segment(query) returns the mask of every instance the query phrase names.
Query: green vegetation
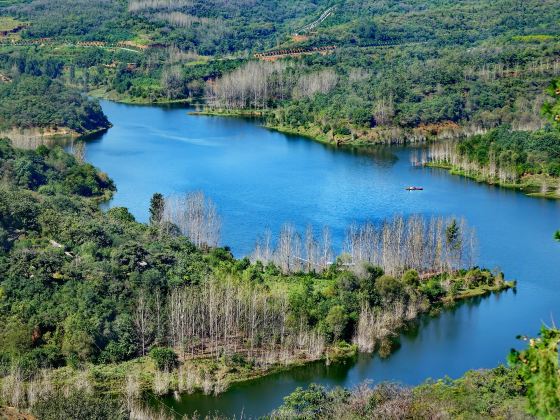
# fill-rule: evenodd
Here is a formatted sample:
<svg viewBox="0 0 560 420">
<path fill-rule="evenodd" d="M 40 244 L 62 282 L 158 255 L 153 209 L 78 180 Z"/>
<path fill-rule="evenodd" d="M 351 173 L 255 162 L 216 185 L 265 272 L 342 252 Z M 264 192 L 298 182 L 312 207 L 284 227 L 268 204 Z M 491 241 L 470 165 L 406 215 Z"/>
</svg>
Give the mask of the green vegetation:
<svg viewBox="0 0 560 420">
<path fill-rule="evenodd" d="M 555 328 L 551 329 L 543 327 L 539 337 L 535 339 L 528 339 L 529 347 L 521 352 L 513 350 L 510 355 L 510 362 L 519 369 L 520 374 L 526 384 L 529 403 L 529 409 L 532 414 L 540 418 L 554 419 L 560 417 L 560 394 L 559 355 L 560 331 Z"/>
<path fill-rule="evenodd" d="M 33 413 L 38 419 L 53 420 L 57 420 L 62 418 L 75 420 L 82 419 L 106 419 L 125 420 L 130 418 L 129 411 L 123 406 L 121 402 L 113 398 L 105 396 L 94 395 L 81 391 L 73 391 L 67 396 L 60 393 L 51 393 L 40 398 L 34 406 Z"/>
<path fill-rule="evenodd" d="M 556 79 L 548 88 L 548 93 L 552 100 L 544 104 L 543 109 L 544 113 L 556 127 L 560 127 L 560 79 Z"/>
<path fill-rule="evenodd" d="M 512 131 L 509 127 L 503 126 L 482 135 L 477 135 L 454 142 L 437 143 L 430 146 L 428 159 L 425 163 L 431 166 L 437 166 L 449 168 L 452 172 L 474 178 L 480 181 L 521 189 L 533 195 L 555 198 L 560 197 L 560 131 L 550 128 L 532 132 L 522 131 Z"/>
<path fill-rule="evenodd" d="M 462 378 L 455 380 L 446 379 L 435 382 L 428 382 L 415 388 L 410 389 L 391 384 L 382 384 L 372 387 L 367 384 L 363 384 L 351 390 L 337 388 L 330 390 L 318 385 L 311 385 L 306 389 L 299 388 L 284 399 L 284 404 L 270 417 L 276 419 L 333 419 L 400 418 L 466 418 L 470 419 L 493 418 L 530 418 L 525 413 L 525 384 L 519 371 L 501 366 L 492 370 L 467 372 Z"/>
<path fill-rule="evenodd" d="M 20 406 L 50 397 L 41 391 L 34 398 L 17 390 L 55 389 L 87 387 L 120 396 L 128 386 L 134 385 L 136 399 L 147 389 L 158 394 L 196 389 L 219 392 L 233 382 L 326 356 L 331 360 L 353 356 L 358 347 L 386 355 L 392 350 L 394 333 L 419 313 L 449 304 L 458 299 L 511 287 L 501 275 L 478 269 L 456 269 L 455 252 L 462 252 L 463 225 L 454 221 L 448 223 L 441 235 L 446 254 L 437 258 L 448 270 L 421 276 L 415 271 L 388 265 L 389 274 L 370 264 L 357 271 L 349 269 L 347 256 L 323 270 L 286 263 L 280 246 L 277 263 L 234 259 L 227 248 L 208 248 L 202 240 L 198 248 L 179 232 L 183 224 L 173 225 L 168 214 L 178 210 L 156 193 L 151 202 L 151 225 L 138 224 L 124 207 L 101 212 L 96 203 L 115 189 L 109 178 L 60 149 L 42 146 L 34 151 L 14 150 L 6 139 L 0 142 L 0 169 L 2 184 L 0 191 L 0 268 L 4 274 L 0 282 L 0 365 L 5 403 Z M 213 214 L 214 208 L 201 194 L 194 194 L 185 201 L 186 208 Z M 193 241 L 208 228 L 203 221 L 200 226 L 186 226 Z M 414 218 L 417 233 L 422 221 Z"/>
<path fill-rule="evenodd" d="M 29 228 L 36 225 L 37 209 L 33 202 L 34 195 L 26 191 L 32 191 L 46 197 L 59 195 L 78 196 L 88 198 L 107 199 L 115 189 L 111 180 L 105 174 L 98 172 L 92 165 L 80 163 L 72 156 L 66 153 L 60 148 L 50 149 L 42 145 L 34 151 L 26 151 L 12 148 L 8 140 L 4 139 L 0 141 L 0 172 L 3 183 L 3 194 L 11 195 L 11 199 L 3 200 L 2 215 L 3 227 L 17 230 Z M 22 194 L 22 200 L 17 200 L 18 194 Z"/>
<path fill-rule="evenodd" d="M 109 123 L 98 103 L 85 97 L 76 90 L 69 89 L 59 82 L 44 76 L 31 76 L 26 75 L 15 78 L 11 83 L 0 83 L 0 130 L 8 130 L 12 128 L 31 129 L 51 129 L 55 131 L 59 129 L 68 129 L 77 134 L 85 134 L 109 127 Z"/>
<path fill-rule="evenodd" d="M 3 32 L 9 32 L 21 26 L 22 22 L 20 22 L 13 18 L 8 16 L 0 16 L 0 33 Z M 1 6 L 3 4 L 1 3 L 0 3 Z"/>
<path fill-rule="evenodd" d="M 173 349 L 169 348 L 161 347 L 155 347 L 150 350 L 149 355 L 153 360 L 159 370 L 172 370 L 178 363 L 177 356 Z"/>
<path fill-rule="evenodd" d="M 481 0 L 471 2 L 410 1 L 406 4 L 324 0 L 283 2 L 238 0 L 234 2 L 185 2 L 149 1 L 113 2 L 56 0 L 47 3 L 36 0 L 19 6 L 1 7 L 1 13 L 32 24 L 20 33 L 26 42 L 43 37 L 49 37 L 54 48 L 2 46 L 0 55 L 24 55 L 31 50 L 35 58 L 60 59 L 66 64 L 63 81 L 99 95 L 129 102 L 154 102 L 205 99 L 207 84 L 246 65 L 253 53 L 278 48 L 337 45 L 336 52 L 323 56 L 315 54 L 281 61 L 291 64 L 267 82 L 266 94 L 261 92 L 256 103 L 235 104 L 242 107 L 266 109 L 269 126 L 324 132 L 329 141 L 397 141 L 403 138 L 416 139 L 450 132 L 461 133 L 508 123 L 524 128 L 543 124 L 538 111 L 533 105 L 558 71 L 556 60 L 560 47 L 557 8 L 550 2 L 531 1 L 522 3 L 512 0 L 498 3 Z M 301 41 L 293 41 L 292 35 L 317 18 L 331 5 L 336 6 L 332 15 Z M 334 83 L 326 85 L 314 82 L 324 70 L 336 75 Z M 76 44 L 85 41 L 100 41 L 109 43 L 98 48 Z M 218 94 L 213 105 L 220 108 L 230 107 Z M 114 42 L 127 42 L 128 48 L 115 47 Z"/>
<path fill-rule="evenodd" d="M 488 166 L 494 162 L 499 167 L 512 168 L 518 177 L 527 174 L 537 174 L 541 173 L 555 177 L 560 177 L 560 132 L 553 130 L 545 130 L 533 132 L 516 132 L 509 130 L 506 126 L 483 135 L 472 137 L 458 144 L 458 153 L 481 166 Z"/>
<path fill-rule="evenodd" d="M 138 408 L 132 403 L 147 395 L 199 391 L 220 393 L 231 383 L 321 358 L 346 359 L 360 350 L 391 354 L 397 331 L 423 312 L 434 312 L 456 301 L 513 287 L 501 274 L 473 267 L 467 257 L 465 227 L 456 220 L 393 219 L 378 226 L 364 225 L 349 235 L 352 250 L 334 260 L 326 234 L 322 245 L 310 234 L 303 237 L 286 225 L 273 252 L 262 242 L 252 259 L 235 259 L 228 248 L 217 248 L 216 208 L 200 193 L 173 202 L 156 193 L 150 204 L 150 225 L 138 224 L 125 207 L 101 211 L 97 205 L 116 190 L 110 178 L 59 148 L 23 151 L 0 139 L 0 404 L 30 408 L 39 418 L 125 418 Z M 337 144 L 395 143 L 484 133 L 462 141 L 433 145 L 430 163 L 479 180 L 517 188 L 546 197 L 559 197 L 560 135 L 545 124 L 540 107 L 555 127 L 560 123 L 560 81 L 549 82 L 559 76 L 560 10 L 554 2 L 505 0 L 379 2 L 374 0 L 204 1 L 0 0 L 0 31 L 11 32 L 0 37 L 0 131 L 37 130 L 44 134 L 84 135 L 110 126 L 98 103 L 84 94 L 137 103 L 186 101 L 205 104 L 205 114 L 258 115 L 268 127 Z M 525 351 L 512 353 L 514 368 L 470 373 L 460 380 L 429 383 L 411 391 L 392 386 L 329 391 L 317 386 L 294 392 L 275 416 L 290 418 L 384 418 L 398 408 L 401 417 L 448 417 L 523 416 L 521 405 L 527 395 L 533 416 L 558 418 L 557 331 L 546 330 Z M 331 46 L 336 50 L 263 62 L 252 58 L 254 53 L 273 49 Z M 400 244 L 383 242 L 398 228 L 407 241 L 423 248 L 403 257 Z M 334 13 L 312 31 L 302 29 L 333 5 Z M 371 254 L 372 244 L 390 254 L 386 267 Z M 188 208 L 202 216 L 195 225 Z"/>
<path fill-rule="evenodd" d="M 543 123 L 538 107 L 533 105 L 557 71 L 553 69 L 555 59 L 545 50 L 558 50 L 557 38 L 544 36 L 527 37 L 514 32 L 531 32 L 521 13 L 531 14 L 542 6 L 530 1 L 522 12 L 514 3 L 491 6 L 486 2 L 477 2 L 476 8 L 466 12 L 467 7 L 460 2 L 445 6 L 428 3 L 422 11 L 386 11 L 376 4 L 375 16 L 343 24 L 343 20 L 352 11 L 352 5 L 346 4 L 340 14 L 336 12 L 332 26 L 320 30 L 313 42 L 331 42 L 338 45 L 336 52 L 325 56 L 315 55 L 283 60 L 284 65 L 264 64 L 254 84 L 244 83 L 246 79 L 255 80 L 254 65 L 230 74 L 214 84 L 210 105 L 218 110 L 257 109 L 266 114 L 267 126 L 310 135 L 336 143 L 357 143 L 414 141 L 433 136 L 450 137 L 488 129 L 501 124 L 509 124 L 522 129 L 540 127 Z M 506 13 L 521 26 L 512 25 L 506 30 L 498 15 Z M 370 46 L 382 42 L 419 42 L 423 43 L 393 47 Z M 551 63 L 541 66 L 532 61 L 538 56 Z M 444 15 L 462 20 L 462 25 L 445 20 Z M 496 33 L 492 35 L 487 19 L 493 22 Z M 471 24 L 477 27 L 476 34 L 468 28 Z M 426 36 L 426 28 L 433 28 L 433 32 Z M 421 31 L 417 26 L 424 22 Z"/>
<path fill-rule="evenodd" d="M 363 384 L 351 390 L 337 388 L 329 390 L 321 386 L 313 384 L 306 389 L 299 388 L 284 399 L 284 404 L 272 414 L 271 419 L 351 419 L 374 418 L 458 418 L 476 419 L 485 418 L 531 418 L 554 419 L 560 417 L 560 376 L 558 366 L 558 346 L 560 342 L 560 333 L 556 328 L 551 329 L 542 327 L 539 339 L 525 339 L 529 344 L 527 349 L 520 351 L 512 350 L 509 358 L 511 368 L 501 366 L 492 370 L 470 371 L 457 380 L 445 379 L 426 383 L 411 389 L 389 384 L 381 384 L 374 387 Z"/>
</svg>

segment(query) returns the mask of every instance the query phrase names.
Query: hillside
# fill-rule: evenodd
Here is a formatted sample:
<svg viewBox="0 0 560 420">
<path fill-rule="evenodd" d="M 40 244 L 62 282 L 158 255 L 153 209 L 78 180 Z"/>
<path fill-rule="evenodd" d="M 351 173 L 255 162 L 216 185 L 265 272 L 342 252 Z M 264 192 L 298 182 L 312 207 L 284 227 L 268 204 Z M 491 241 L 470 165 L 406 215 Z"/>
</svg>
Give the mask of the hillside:
<svg viewBox="0 0 560 420">
<path fill-rule="evenodd" d="M 154 406 L 186 394 L 222 394 L 232 385 L 313 362 L 344 363 L 366 352 L 382 359 L 399 350 L 402 332 L 416 335 L 422 321 L 462 302 L 495 294 L 492 305 L 517 285 L 500 271 L 476 266 L 476 234 L 463 218 L 448 215 L 451 196 L 441 187 L 430 188 L 417 177 L 358 172 L 350 183 L 346 177 L 356 166 L 332 174 L 334 146 L 348 147 L 425 142 L 411 163 L 443 168 L 478 181 L 517 189 L 542 198 L 560 198 L 560 8 L 555 0 L 401 0 L 0 0 L 0 417 L 55 419 L 155 418 Z M 141 224 L 126 207 L 103 207 L 117 189 L 110 177 L 85 161 L 85 142 L 73 143 L 72 155 L 62 147 L 37 146 L 36 138 L 83 137 L 112 127 L 96 98 L 139 104 L 187 103 L 196 106 L 196 114 L 254 117 L 268 129 L 310 137 L 330 145 L 321 161 L 295 160 L 305 178 L 309 212 L 319 216 L 344 211 L 362 222 L 348 226 L 341 247 L 332 246 L 330 228 L 297 232 L 294 224 L 285 223 L 275 238 L 269 231 L 257 239 L 252 254 L 238 259 L 221 239 L 220 208 L 200 190 L 167 197 L 156 192 L 145 206 L 151 217 Z M 294 391 L 270 417 L 279 419 L 440 418 L 555 418 L 559 417 L 558 332 L 553 326 L 510 355 L 508 367 L 466 373 L 462 378 L 430 381 L 412 389 L 390 384 L 364 384 L 354 389 L 329 389 L 316 385 Z M 492 261 L 534 249 L 543 260 L 525 262 L 519 279 L 543 276 L 550 254 L 540 238 L 523 248 L 499 235 L 482 246 L 506 252 L 481 259 Z M 406 215 L 367 222 L 381 213 L 357 197 L 352 208 L 345 197 L 358 196 L 356 186 L 377 201 L 371 191 L 388 197 L 382 211 L 403 211 Z M 222 167 L 230 179 L 236 154 L 207 148 L 214 159 L 191 169 Z M 154 160 L 138 166 L 147 178 L 160 179 L 155 160 L 169 164 L 155 148 L 143 153 Z M 530 320 L 547 289 L 529 281 L 527 289 L 538 302 L 518 314 Z M 145 122 L 133 119 L 130 137 L 115 129 L 122 138 L 151 141 Z M 237 194 L 235 200 L 263 205 L 262 195 L 278 193 L 278 188 L 263 177 L 266 191 L 253 200 Z M 213 143 L 193 127 L 185 144 L 201 147 Z M 337 188 L 331 200 L 313 182 L 320 177 Z M 365 154 L 347 164 L 390 165 Z M 495 194 L 471 200 L 479 216 L 485 200 L 502 200 Z M 418 200 L 399 207 L 400 197 L 385 187 Z M 204 187 L 221 182 L 199 170 Z M 134 146 L 110 152 L 128 160 Z M 177 144 L 169 142 L 173 159 L 184 157 Z M 483 314 L 490 329 L 503 320 Z M 180 174 L 180 185 L 190 185 L 191 172 Z M 517 214 L 502 219 L 510 227 L 519 222 Z M 226 142 L 232 131 L 228 125 L 218 136 Z M 450 332 L 467 331 L 473 343 L 468 322 Z M 526 242 L 527 229 L 511 236 Z M 170 141 L 180 139 L 152 126 Z M 292 188 L 297 183 L 281 176 L 280 181 Z M 249 169 L 252 182 L 259 172 L 250 164 Z M 177 124 L 177 132 L 195 125 Z M 421 202 L 431 188 L 434 198 Z M 435 364 L 446 369 L 435 352 Z M 245 155 L 257 159 L 252 147 Z"/>
<path fill-rule="evenodd" d="M 98 102 L 89 99 L 76 90 L 68 88 L 61 83 L 44 76 L 32 76 L 24 75 L 4 83 L 0 83 L 0 130 L 5 132 L 15 128 L 28 131 L 39 130 L 56 134 L 67 134 L 78 136 L 109 128 L 110 124 L 100 107 Z"/>
<path fill-rule="evenodd" d="M 279 2 L 223 1 L 50 1 L 33 0 L 18 6 L 3 6 L 0 13 L 31 24 L 18 33 L 18 42 L 6 41 L 0 50 L 5 73 L 11 74 L 14 60 L 27 73 L 28 61 L 58 60 L 64 64 L 63 73 L 56 76 L 65 83 L 98 95 L 129 102 L 191 101 L 210 103 L 214 112 L 243 107 L 266 113 L 270 126 L 338 142 L 361 140 L 367 142 L 423 139 L 432 135 L 455 136 L 488 129 L 504 123 L 523 129 L 539 128 L 545 123 L 540 114 L 545 88 L 559 72 L 560 33 L 556 24 L 560 12 L 552 1 L 517 1 L 489 2 L 485 0 L 448 2 L 306 1 Z M 328 55 L 312 54 L 282 60 L 282 71 L 270 64 L 258 72 L 254 91 L 242 92 L 247 63 L 255 53 L 297 47 L 316 47 L 333 45 L 337 49 Z M 255 96 L 253 103 L 232 101 L 219 89 L 227 81 L 219 79 L 227 73 L 239 87 L 226 95 Z M 319 82 L 327 69 L 330 74 L 330 83 Z M 327 10 L 333 10 L 323 21 L 320 16 Z"/>
</svg>

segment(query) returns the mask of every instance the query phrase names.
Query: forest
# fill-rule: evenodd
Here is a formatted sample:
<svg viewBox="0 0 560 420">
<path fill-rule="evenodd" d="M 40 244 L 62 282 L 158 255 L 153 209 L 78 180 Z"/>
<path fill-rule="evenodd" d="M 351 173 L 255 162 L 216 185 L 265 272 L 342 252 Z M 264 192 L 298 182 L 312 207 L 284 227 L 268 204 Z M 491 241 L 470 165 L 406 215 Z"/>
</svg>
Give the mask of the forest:
<svg viewBox="0 0 560 420">
<path fill-rule="evenodd" d="M 110 177 L 84 161 L 84 143 L 77 141 L 70 148 L 40 146 L 29 151 L 23 141 L 0 139 L 0 418 L 5 406 L 43 418 L 147 418 L 156 415 L 144 404 L 150 397 L 198 391 L 219 394 L 233 383 L 315 360 L 335 361 L 353 358 L 359 350 L 386 357 L 399 347 L 399 333 L 424 314 L 435 315 L 459 301 L 516 287 L 499 271 L 476 266 L 477 235 L 462 218 L 415 215 L 350 225 L 342 244 L 333 244 L 328 227 L 310 226 L 302 233 L 288 222 L 277 232 L 266 231 L 256 239 L 253 253 L 238 259 L 222 244 L 220 209 L 200 190 L 169 197 L 156 193 L 150 202 L 150 223 L 139 223 L 125 207 L 99 208 L 117 189 Z M 191 103 L 199 113 L 258 116 L 264 126 L 343 146 L 429 141 L 429 148 L 412 163 L 446 168 L 458 174 L 551 198 L 560 197 L 560 29 L 560 9 L 554 1 L 450 1 L 263 0 L 0 0 L 0 19 L 9 30 L 0 33 L 0 138 L 12 129 L 85 135 L 111 126 L 95 97 L 133 103 Z M 546 327 L 538 338 L 526 338 L 528 347 L 510 354 L 508 367 L 467 373 L 462 379 L 430 382 L 411 389 L 391 384 L 364 384 L 354 389 L 327 389 L 315 384 L 289 395 L 271 418 L 529 417 L 559 417 L 558 330 Z M 330 46 L 328 52 L 293 54 L 280 59 L 260 60 L 254 53 Z"/>
<path fill-rule="evenodd" d="M 483 50 L 471 51 L 468 57 L 458 57 L 455 47 L 448 49 L 451 55 L 447 57 L 440 47 L 420 46 L 401 48 L 395 61 L 395 51 L 384 50 L 355 64 L 350 61 L 360 56 L 358 51 L 342 50 L 329 56 L 306 57 L 300 62 L 251 63 L 222 77 L 210 87 L 208 106 L 212 109 L 234 112 L 238 109 L 252 109 L 260 111 L 271 128 L 288 128 L 333 142 L 366 142 L 388 143 L 424 140 L 430 136 L 455 137 L 482 132 L 502 124 L 508 124 L 519 130 L 538 129 L 546 123 L 539 111 L 546 98 L 544 91 L 551 78 L 558 74 L 558 63 L 548 62 L 532 63 L 529 57 L 527 62 L 515 64 L 514 69 L 502 63 L 520 60 L 519 50 L 510 46 L 504 47 L 500 52 L 503 62 L 495 56 L 490 63 Z M 429 60 L 416 56 L 421 49 L 428 56 L 438 55 L 438 58 Z M 457 60 L 464 60 L 462 65 L 457 65 Z"/>
<path fill-rule="evenodd" d="M 513 131 L 507 126 L 502 126 L 485 134 L 472 136 L 461 140 L 435 143 L 429 147 L 428 153 L 422 153 L 416 159 L 416 164 L 421 164 L 449 168 L 452 172 L 478 179 L 485 182 L 525 189 L 528 193 L 551 197 L 559 196 L 560 184 L 558 180 L 560 173 L 560 132 L 556 129 L 551 127 L 534 132 L 520 131 Z"/>
<path fill-rule="evenodd" d="M 12 128 L 27 129 L 39 128 L 46 129 L 67 128 L 81 135 L 102 129 L 108 128 L 110 124 L 97 101 L 89 99 L 76 90 L 68 88 L 63 84 L 46 76 L 32 76 L 24 75 L 6 83 L 0 83 L 0 130 L 8 130 Z"/>
<path fill-rule="evenodd" d="M 162 102 L 179 100 L 207 104 L 212 112 L 250 110 L 265 114 L 268 126 L 299 132 L 333 142 L 391 142 L 420 140 L 432 136 L 457 136 L 485 131 L 501 124 L 510 124 L 516 129 L 536 129 L 545 125 L 539 109 L 547 101 L 543 91 L 560 70 L 557 58 L 560 45 L 557 25 L 558 11 L 551 2 L 519 2 L 511 0 L 497 4 L 482 0 L 444 4 L 439 1 L 395 3 L 340 1 L 247 2 L 153 1 L 47 1 L 35 0 L 16 6 L 3 6 L 0 12 L 30 25 L 0 46 L 0 57 L 63 62 L 62 74 L 52 75 L 65 83 L 96 95 L 129 102 Z M 273 63 L 251 60 L 253 53 L 283 48 L 336 45 L 334 53 L 325 55 L 315 54 L 289 58 Z M 333 13 L 309 33 L 304 28 L 332 5 Z M 36 45 L 15 45 L 47 37 L 54 48 L 41 48 Z M 107 43 L 107 47 L 82 47 L 78 42 L 99 41 Z M 126 42 L 129 48 L 109 47 L 116 42 Z M 13 73 L 14 65 L 3 66 L 7 74 Z M 61 17 L 60 10 L 69 10 Z"/>
<path fill-rule="evenodd" d="M 58 147 L 41 146 L 35 150 L 14 149 L 7 140 L 0 141 L 1 185 L 0 194 L 1 236 L 0 270 L 5 273 L 0 284 L 0 361 L 4 402 L 17 407 L 33 406 L 43 396 L 37 387 L 49 390 L 72 386 L 67 376 L 81 375 L 96 388 L 119 393 L 131 382 L 140 391 L 151 390 L 158 394 L 197 389 L 216 393 L 226 388 L 229 380 L 301 361 L 352 356 L 358 349 L 388 355 L 396 343 L 394 333 L 422 313 L 453 304 L 457 300 L 513 287 L 501 273 L 473 267 L 474 235 L 463 221 L 454 219 L 395 218 L 380 225 L 350 226 L 344 248 L 347 252 L 335 259 L 327 229 L 316 239 L 312 227 L 302 236 L 287 224 L 275 241 L 269 233 L 259 240 L 252 258 L 235 259 L 227 248 L 217 248 L 221 221 L 215 205 L 201 193 L 166 198 L 156 193 L 152 199 L 150 225 L 137 223 L 126 208 L 113 208 L 104 213 L 96 204 L 116 189 L 109 178 L 85 162 L 77 146 L 72 156 Z M 93 373 L 104 365 L 110 370 L 137 359 L 144 370 L 132 378 L 113 372 L 103 380 Z"/>
</svg>

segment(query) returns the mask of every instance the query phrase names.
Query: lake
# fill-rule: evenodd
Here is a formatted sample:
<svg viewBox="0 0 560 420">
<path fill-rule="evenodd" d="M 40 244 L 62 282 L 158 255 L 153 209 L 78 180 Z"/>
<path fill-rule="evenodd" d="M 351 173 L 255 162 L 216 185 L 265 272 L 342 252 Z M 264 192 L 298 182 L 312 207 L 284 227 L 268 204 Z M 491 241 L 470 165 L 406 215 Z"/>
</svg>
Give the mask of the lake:
<svg viewBox="0 0 560 420">
<path fill-rule="evenodd" d="M 147 221 L 149 201 L 154 191 L 169 195 L 201 190 L 216 203 L 223 219 L 222 244 L 230 246 L 236 256 L 249 255 L 257 237 L 267 228 L 277 233 L 284 222 L 293 222 L 302 232 L 309 223 L 318 229 L 327 226 L 331 229 L 334 241 L 340 248 L 346 228 L 351 222 L 376 221 L 395 215 L 425 214 L 463 217 L 477 230 L 479 242 L 479 265 L 504 271 L 507 278 L 519 280 L 517 290 L 467 302 L 436 317 L 424 317 L 415 329 L 401 336 L 401 347 L 386 360 L 362 354 L 355 363 L 328 366 L 318 363 L 237 385 L 218 397 L 196 394 L 183 397 L 179 402 L 169 399 L 165 402 L 181 413 L 208 413 L 217 410 L 226 415 L 260 416 L 282 404 L 282 398 L 298 387 L 314 382 L 330 385 L 353 386 L 365 380 L 379 381 L 388 380 L 415 386 L 428 378 L 458 377 L 470 369 L 494 367 L 504 362 L 510 348 L 524 345 L 514 338 L 520 334 L 536 335 L 542 323 L 560 319 L 560 245 L 551 239 L 553 232 L 560 227 L 560 202 L 527 197 L 518 192 L 482 184 L 435 169 L 413 167 L 410 163 L 412 149 L 382 147 L 367 152 L 336 149 L 304 138 L 285 135 L 262 128 L 255 121 L 229 118 L 190 116 L 186 108 L 123 105 L 102 101 L 103 109 L 115 127 L 90 140 L 87 147 L 87 160 L 109 174 L 115 180 L 118 190 L 109 206 L 127 206 L 139 221 Z M 422 185 L 423 191 L 406 192 L 405 186 Z"/>
</svg>

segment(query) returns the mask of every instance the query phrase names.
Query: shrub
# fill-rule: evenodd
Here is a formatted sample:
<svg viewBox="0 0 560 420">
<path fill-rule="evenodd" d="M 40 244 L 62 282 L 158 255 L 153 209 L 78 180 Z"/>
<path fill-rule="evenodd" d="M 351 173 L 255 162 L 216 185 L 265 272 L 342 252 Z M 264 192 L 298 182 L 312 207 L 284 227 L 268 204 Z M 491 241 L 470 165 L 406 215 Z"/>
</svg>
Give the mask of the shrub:
<svg viewBox="0 0 560 420">
<path fill-rule="evenodd" d="M 408 285 L 413 286 L 418 286 L 420 280 L 418 272 L 415 270 L 407 270 L 404 274 L 402 278 L 403 282 Z"/>
<path fill-rule="evenodd" d="M 61 419 L 74 420 L 79 420 L 88 419 L 95 420 L 112 419 L 116 420 L 129 418 L 121 403 L 116 399 L 106 396 L 102 397 L 78 391 L 73 391 L 70 395 L 66 396 L 60 393 L 50 394 L 40 399 L 32 408 L 32 413 L 38 418 L 45 420 L 57 420 Z"/>
<path fill-rule="evenodd" d="M 156 366 L 159 370 L 171 370 L 178 364 L 178 359 L 176 354 L 173 349 L 165 347 L 155 347 L 150 350 L 149 355 L 155 362 Z"/>
</svg>

